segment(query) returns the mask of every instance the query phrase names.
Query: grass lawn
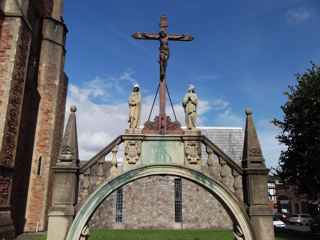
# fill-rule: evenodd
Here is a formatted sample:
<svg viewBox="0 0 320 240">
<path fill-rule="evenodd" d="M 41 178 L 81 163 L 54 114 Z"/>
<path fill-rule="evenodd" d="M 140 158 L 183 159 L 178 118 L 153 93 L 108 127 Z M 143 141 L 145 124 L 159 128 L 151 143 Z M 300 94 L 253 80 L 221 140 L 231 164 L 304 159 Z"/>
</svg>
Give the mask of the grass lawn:
<svg viewBox="0 0 320 240">
<path fill-rule="evenodd" d="M 92 232 L 89 240 L 106 240 L 104 239 L 113 240 L 233 240 L 231 231 L 217 230 L 108 230 L 110 231 L 102 230 L 97 230 Z"/>
<path fill-rule="evenodd" d="M 91 233 L 89 240 L 106 240 L 104 239 L 113 240 L 163 240 L 225 240 L 233 240 L 233 236 L 231 231 L 219 230 L 96 230 Z M 319 239 L 317 238 L 313 238 L 305 233 L 295 233 L 283 231 L 276 233 L 276 240 L 304 240 Z"/>
<path fill-rule="evenodd" d="M 104 230 L 96 230 L 91 232 L 89 240 L 210 240 L 233 240 L 232 232 L 223 230 L 108 230 L 102 229 Z M 320 238 L 314 238 L 305 233 L 294 233 L 285 231 L 276 232 L 276 240 L 307 240 L 320 239 Z M 44 240 L 47 238 L 44 236 L 38 236 L 33 238 L 33 240 Z"/>
</svg>

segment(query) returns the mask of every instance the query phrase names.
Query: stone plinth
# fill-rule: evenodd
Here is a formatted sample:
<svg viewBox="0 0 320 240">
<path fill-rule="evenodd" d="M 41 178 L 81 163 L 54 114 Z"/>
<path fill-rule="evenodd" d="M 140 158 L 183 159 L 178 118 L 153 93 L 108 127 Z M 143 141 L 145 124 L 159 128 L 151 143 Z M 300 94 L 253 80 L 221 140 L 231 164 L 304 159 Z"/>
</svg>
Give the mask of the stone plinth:
<svg viewBox="0 0 320 240">
<path fill-rule="evenodd" d="M 130 128 L 125 130 L 125 134 L 132 135 L 141 135 L 142 133 L 142 129 L 138 128 Z"/>
<path fill-rule="evenodd" d="M 184 150 L 185 160 L 184 165 L 191 168 L 198 170 L 201 170 L 201 143 L 199 140 L 193 140 L 192 136 L 193 137 L 196 136 L 201 136 L 201 130 L 197 129 L 186 129 L 184 132 L 185 139 L 184 144 Z M 188 136 L 191 136 L 190 140 L 189 141 Z"/>
<path fill-rule="evenodd" d="M 74 215 L 75 214 L 73 208 L 67 209 L 68 208 L 64 208 L 59 211 L 58 209 L 50 211 L 48 220 L 49 218 L 48 224 L 50 227 L 48 230 L 48 239 L 56 240 L 61 239 L 61 240 L 65 239 L 66 235 L 68 231 L 69 227 L 72 223 Z"/>
<path fill-rule="evenodd" d="M 184 135 L 187 136 L 201 136 L 201 130 L 199 129 L 185 129 L 184 131 Z"/>
</svg>

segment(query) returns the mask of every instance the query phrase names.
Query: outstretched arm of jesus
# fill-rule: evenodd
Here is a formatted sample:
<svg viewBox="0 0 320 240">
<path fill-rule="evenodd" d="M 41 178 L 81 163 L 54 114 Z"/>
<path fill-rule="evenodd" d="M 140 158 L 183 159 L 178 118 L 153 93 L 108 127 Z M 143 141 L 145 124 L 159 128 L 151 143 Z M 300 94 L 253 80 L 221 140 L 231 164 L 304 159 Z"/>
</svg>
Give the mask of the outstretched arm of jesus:
<svg viewBox="0 0 320 240">
<path fill-rule="evenodd" d="M 133 34 L 132 37 L 136 39 L 145 40 L 157 40 L 159 39 L 159 35 L 154 33 L 153 33 L 137 32 Z"/>
<path fill-rule="evenodd" d="M 190 35 L 180 34 L 182 35 L 176 34 L 170 34 L 169 36 L 169 40 L 177 41 L 181 40 L 179 41 L 192 41 L 194 38 Z"/>
</svg>

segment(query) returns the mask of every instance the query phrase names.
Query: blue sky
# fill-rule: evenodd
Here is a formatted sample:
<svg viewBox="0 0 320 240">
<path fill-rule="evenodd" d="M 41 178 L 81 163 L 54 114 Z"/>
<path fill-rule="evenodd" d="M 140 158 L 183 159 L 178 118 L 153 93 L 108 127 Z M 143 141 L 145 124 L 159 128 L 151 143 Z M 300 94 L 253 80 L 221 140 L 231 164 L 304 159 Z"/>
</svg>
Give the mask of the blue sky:
<svg viewBox="0 0 320 240">
<path fill-rule="evenodd" d="M 178 107 L 189 83 L 195 85 L 201 102 L 199 121 L 201 125 L 212 126 L 244 126 L 244 109 L 248 106 L 253 109 L 255 120 L 268 166 L 276 166 L 281 147 L 274 138 L 278 131 L 269 122 L 275 117 L 281 117 L 280 105 L 286 101 L 283 93 L 295 80 L 294 74 L 303 71 L 310 66 L 310 61 L 320 63 L 320 34 L 318 30 L 320 17 L 320 0 L 237 0 L 221 1 L 203 0 L 199 1 L 183 0 L 142 0 L 138 1 L 110 0 L 80 1 L 70 0 L 65 2 L 64 18 L 69 30 L 67 40 L 66 71 L 70 79 L 68 104 L 76 104 L 78 108 L 79 135 L 82 158 L 87 158 L 118 134 L 126 127 L 127 99 L 133 83 L 138 82 L 141 86 L 144 99 L 144 116 L 148 112 L 159 74 L 158 57 L 158 42 L 150 41 L 138 41 L 131 38 L 132 33 L 138 31 L 155 32 L 159 31 L 159 19 L 162 14 L 168 15 L 170 33 L 190 33 L 196 38 L 191 42 L 174 42 L 170 43 L 171 53 L 168 69 L 168 82 L 174 103 Z M 178 114 L 181 118 L 182 110 L 178 109 Z"/>
</svg>

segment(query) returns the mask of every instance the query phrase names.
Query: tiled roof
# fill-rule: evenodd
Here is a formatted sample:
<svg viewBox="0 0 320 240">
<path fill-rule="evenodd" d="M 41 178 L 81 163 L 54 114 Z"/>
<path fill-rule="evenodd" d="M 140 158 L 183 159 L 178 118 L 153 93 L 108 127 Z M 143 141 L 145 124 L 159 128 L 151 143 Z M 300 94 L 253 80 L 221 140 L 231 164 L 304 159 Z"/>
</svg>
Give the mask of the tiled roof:
<svg viewBox="0 0 320 240">
<path fill-rule="evenodd" d="M 235 161 L 239 163 L 241 162 L 242 156 L 243 147 L 244 139 L 244 131 L 242 128 L 214 127 L 198 127 L 201 131 L 201 133 L 207 137 L 222 150 L 231 158 Z"/>
</svg>

